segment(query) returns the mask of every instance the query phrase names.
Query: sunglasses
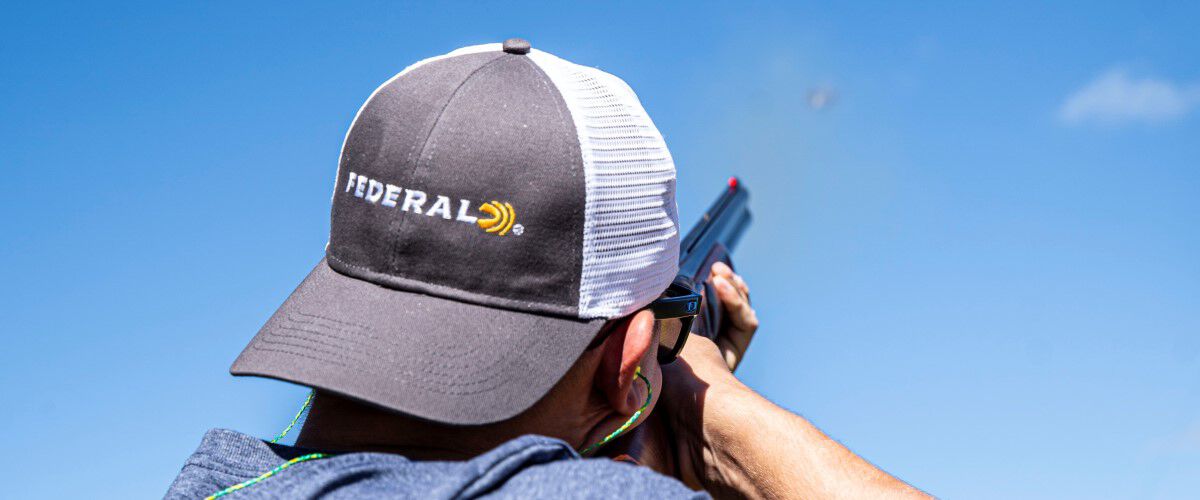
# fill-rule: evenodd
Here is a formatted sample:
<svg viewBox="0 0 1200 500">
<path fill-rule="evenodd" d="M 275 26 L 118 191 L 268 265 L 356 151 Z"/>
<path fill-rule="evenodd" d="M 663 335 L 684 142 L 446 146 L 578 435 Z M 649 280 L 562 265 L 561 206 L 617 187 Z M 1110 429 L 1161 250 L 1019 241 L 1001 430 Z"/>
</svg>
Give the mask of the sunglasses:
<svg viewBox="0 0 1200 500">
<path fill-rule="evenodd" d="M 676 278 L 664 293 L 647 307 L 654 314 L 656 331 L 659 341 L 657 357 L 660 364 L 668 364 L 674 361 L 686 343 L 693 324 L 701 309 L 701 295 L 687 278 L 681 276 Z"/>
<path fill-rule="evenodd" d="M 646 307 L 654 314 L 655 320 L 654 328 L 659 340 L 657 358 L 660 364 L 668 364 L 674 361 L 684 346 L 691 331 L 692 326 L 701 309 L 702 296 L 694 287 L 689 279 L 679 275 L 661 296 Z M 610 322 L 592 341 L 588 349 L 599 346 L 617 326 L 618 322 Z"/>
</svg>

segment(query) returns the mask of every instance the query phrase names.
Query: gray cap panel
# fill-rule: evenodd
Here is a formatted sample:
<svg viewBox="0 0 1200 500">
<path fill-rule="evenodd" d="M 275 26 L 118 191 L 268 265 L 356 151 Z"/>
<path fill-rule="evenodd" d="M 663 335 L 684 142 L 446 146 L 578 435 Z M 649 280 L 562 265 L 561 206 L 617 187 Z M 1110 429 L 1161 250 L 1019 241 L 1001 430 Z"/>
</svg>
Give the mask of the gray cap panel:
<svg viewBox="0 0 1200 500">
<path fill-rule="evenodd" d="M 329 265 L 339 272 L 385 286 L 487 305 L 571 316 L 578 312 L 585 199 L 585 180 L 577 134 L 565 102 L 540 68 L 521 55 L 491 52 L 449 57 L 416 68 L 383 87 L 361 111 L 346 140 L 333 201 L 331 238 L 327 254 Z M 508 220 L 505 235 L 486 231 L 470 218 L 490 218 L 480 207 L 495 200 Z"/>
</svg>

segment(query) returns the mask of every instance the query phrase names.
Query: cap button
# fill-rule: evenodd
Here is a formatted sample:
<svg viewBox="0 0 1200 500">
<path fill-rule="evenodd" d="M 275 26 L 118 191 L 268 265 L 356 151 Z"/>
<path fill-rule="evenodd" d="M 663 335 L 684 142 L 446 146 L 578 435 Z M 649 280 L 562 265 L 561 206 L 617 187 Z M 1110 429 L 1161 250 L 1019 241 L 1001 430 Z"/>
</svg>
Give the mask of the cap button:
<svg viewBox="0 0 1200 500">
<path fill-rule="evenodd" d="M 520 38 L 511 38 L 504 41 L 502 47 L 504 52 L 512 54 L 517 54 L 522 55 L 527 54 L 531 51 L 531 46 L 529 42 Z"/>
</svg>

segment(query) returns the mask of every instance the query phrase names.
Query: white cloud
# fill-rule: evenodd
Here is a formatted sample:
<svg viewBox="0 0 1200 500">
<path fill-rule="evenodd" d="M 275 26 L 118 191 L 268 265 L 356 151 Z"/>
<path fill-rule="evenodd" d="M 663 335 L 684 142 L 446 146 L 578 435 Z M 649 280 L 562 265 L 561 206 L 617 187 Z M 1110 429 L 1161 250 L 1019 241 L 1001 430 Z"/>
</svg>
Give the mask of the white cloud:
<svg viewBox="0 0 1200 500">
<path fill-rule="evenodd" d="M 1122 69 L 1113 69 L 1103 74 L 1068 97 L 1059 109 L 1058 118 L 1066 124 L 1095 123 L 1109 125 L 1116 125 L 1134 122 L 1155 123 L 1164 122 L 1182 117 L 1200 105 L 1200 84 L 1182 85 L 1166 80 L 1151 78 L 1133 79 Z"/>
</svg>

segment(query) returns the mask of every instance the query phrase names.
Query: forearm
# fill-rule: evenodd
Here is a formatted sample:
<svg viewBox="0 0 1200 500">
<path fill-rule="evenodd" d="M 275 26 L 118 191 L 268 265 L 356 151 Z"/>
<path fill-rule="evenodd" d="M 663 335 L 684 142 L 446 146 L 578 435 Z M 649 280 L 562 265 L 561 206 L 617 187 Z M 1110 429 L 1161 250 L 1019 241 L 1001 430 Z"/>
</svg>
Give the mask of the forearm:
<svg viewBox="0 0 1200 500">
<path fill-rule="evenodd" d="M 712 384 L 707 387 L 700 410 L 703 424 L 699 428 L 689 427 L 703 435 L 690 437 L 687 441 L 703 443 L 702 449 L 692 453 L 696 478 L 705 489 L 719 496 L 737 496 L 761 498 L 879 498 L 883 497 L 928 498 L 924 494 L 873 466 L 824 434 L 804 418 L 780 408 L 735 380 Z"/>
<path fill-rule="evenodd" d="M 748 286 L 728 266 L 714 265 L 711 279 L 726 315 L 727 323 L 715 343 L 702 336 L 692 335 L 684 346 L 677 361 L 663 368 L 663 394 L 660 399 L 671 433 L 676 460 L 672 472 L 693 488 L 703 488 L 717 497 L 786 498 L 925 498 L 929 496 L 870 464 L 827 436 L 802 417 L 777 406 L 744 385 L 731 373 L 743 356 L 758 326 L 757 316 L 750 306 Z"/>
</svg>

